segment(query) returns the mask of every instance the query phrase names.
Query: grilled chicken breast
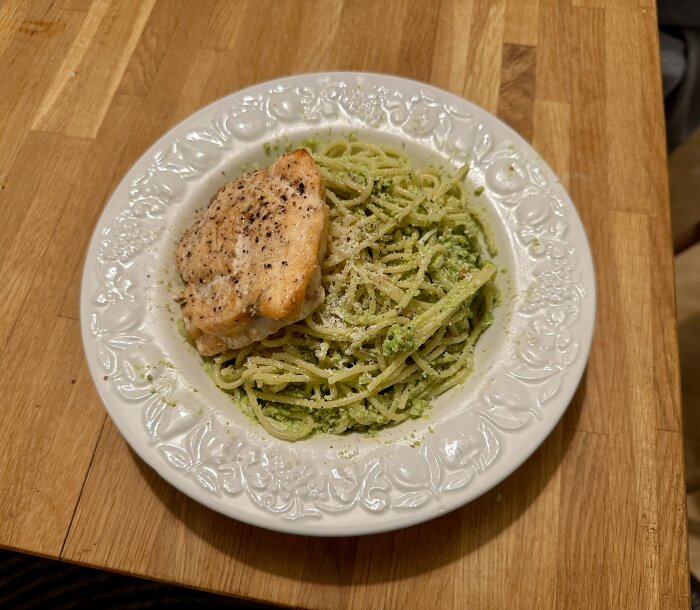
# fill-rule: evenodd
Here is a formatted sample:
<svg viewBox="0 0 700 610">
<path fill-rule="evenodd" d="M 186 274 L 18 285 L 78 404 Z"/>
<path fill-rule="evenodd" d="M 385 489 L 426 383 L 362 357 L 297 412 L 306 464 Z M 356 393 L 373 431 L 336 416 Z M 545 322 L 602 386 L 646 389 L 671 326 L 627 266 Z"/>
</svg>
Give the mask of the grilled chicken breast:
<svg viewBox="0 0 700 610">
<path fill-rule="evenodd" d="M 181 308 L 186 331 L 202 355 L 214 355 L 229 349 L 238 349 L 272 334 L 284 326 L 304 318 L 322 302 L 325 296 L 321 283 L 320 262 L 325 254 L 328 208 L 320 172 L 307 150 L 299 149 L 284 155 L 270 167 L 244 176 L 223 186 L 215 195 L 203 217 L 186 231 L 177 249 L 177 266 L 186 284 L 182 297 Z"/>
</svg>

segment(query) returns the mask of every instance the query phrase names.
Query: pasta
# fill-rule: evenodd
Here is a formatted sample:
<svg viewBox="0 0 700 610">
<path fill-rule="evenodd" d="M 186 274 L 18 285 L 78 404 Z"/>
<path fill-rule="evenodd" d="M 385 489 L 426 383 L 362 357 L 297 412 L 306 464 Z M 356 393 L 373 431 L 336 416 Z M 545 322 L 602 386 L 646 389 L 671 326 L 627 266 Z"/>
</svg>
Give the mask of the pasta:
<svg viewBox="0 0 700 610">
<path fill-rule="evenodd" d="M 251 411 L 269 433 L 284 440 L 298 440 L 318 431 L 339 434 L 352 430 L 372 433 L 384 426 L 419 416 L 430 406 L 430 400 L 465 380 L 472 368 L 476 340 L 491 323 L 498 296 L 493 280 L 497 267 L 483 254 L 496 255 L 495 241 L 486 224 L 470 204 L 465 180 L 467 165 L 450 177 L 434 166 L 415 170 L 404 153 L 343 137 L 326 143 L 305 142 L 323 175 L 330 212 L 328 252 L 322 266 L 325 302 L 304 320 L 285 327 L 276 334 L 241 349 L 205 359 L 214 383 Z"/>
</svg>

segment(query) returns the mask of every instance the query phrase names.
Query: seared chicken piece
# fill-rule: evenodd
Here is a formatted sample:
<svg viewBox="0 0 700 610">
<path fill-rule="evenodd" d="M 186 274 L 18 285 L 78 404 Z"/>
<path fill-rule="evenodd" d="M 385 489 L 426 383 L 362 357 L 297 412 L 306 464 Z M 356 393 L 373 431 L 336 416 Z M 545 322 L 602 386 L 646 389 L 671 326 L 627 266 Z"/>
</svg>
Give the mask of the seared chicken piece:
<svg viewBox="0 0 700 610">
<path fill-rule="evenodd" d="M 216 193 L 203 217 L 185 232 L 177 250 L 177 266 L 186 284 L 182 297 L 181 308 L 186 331 L 202 355 L 214 355 L 229 349 L 238 349 L 272 334 L 284 326 L 304 318 L 322 303 L 325 295 L 321 283 L 320 263 L 325 253 L 328 214 L 321 174 L 307 150 L 299 149 L 284 155 L 270 167 L 244 176 L 227 184 Z"/>
</svg>

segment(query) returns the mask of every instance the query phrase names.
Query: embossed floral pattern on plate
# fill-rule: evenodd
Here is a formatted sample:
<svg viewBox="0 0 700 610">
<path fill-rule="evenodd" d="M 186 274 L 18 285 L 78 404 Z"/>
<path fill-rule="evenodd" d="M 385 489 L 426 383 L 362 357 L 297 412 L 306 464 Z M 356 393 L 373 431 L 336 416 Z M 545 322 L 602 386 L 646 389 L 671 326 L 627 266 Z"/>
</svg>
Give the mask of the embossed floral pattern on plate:
<svg viewBox="0 0 700 610">
<path fill-rule="evenodd" d="M 96 228 L 86 262 L 81 299 L 81 314 L 86 354 L 95 382 L 113 421 L 138 454 L 172 484 L 199 501 L 227 515 L 271 529 L 318 535 L 349 535 L 388 530 L 423 521 L 470 501 L 506 477 L 542 442 L 563 413 L 582 375 L 591 339 L 595 305 L 593 269 L 588 245 L 574 206 L 550 170 L 520 137 L 486 112 L 443 91 L 416 82 L 370 74 L 332 73 L 297 76 L 256 86 L 216 102 L 175 127 L 139 160 L 112 196 Z M 221 167 L 273 137 L 311 128 L 384 134 L 435 153 L 453 163 L 470 162 L 473 179 L 482 187 L 491 223 L 497 222 L 512 282 L 506 321 L 489 332 L 501 342 L 487 369 L 479 372 L 470 389 L 445 399 L 452 407 L 440 410 L 411 437 L 335 442 L 330 438 L 291 444 L 269 437 L 254 423 L 230 426 L 226 416 L 191 384 L 186 360 L 172 362 L 148 305 L 154 298 L 149 271 L 162 242 L 171 237 L 173 220 L 198 185 L 218 174 Z M 150 363 L 148 378 L 141 373 L 144 361 Z"/>
</svg>

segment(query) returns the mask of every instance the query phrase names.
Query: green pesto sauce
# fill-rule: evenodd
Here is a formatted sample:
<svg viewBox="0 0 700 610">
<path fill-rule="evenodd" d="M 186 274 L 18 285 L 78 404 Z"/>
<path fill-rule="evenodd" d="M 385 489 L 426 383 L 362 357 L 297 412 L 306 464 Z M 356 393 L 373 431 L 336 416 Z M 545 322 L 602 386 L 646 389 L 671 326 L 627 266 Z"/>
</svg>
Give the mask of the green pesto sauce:
<svg viewBox="0 0 700 610">
<path fill-rule="evenodd" d="M 414 346 L 414 334 L 412 329 L 408 325 L 404 326 L 397 324 L 392 325 L 382 346 L 384 356 L 389 356 L 412 349 Z"/>
</svg>

